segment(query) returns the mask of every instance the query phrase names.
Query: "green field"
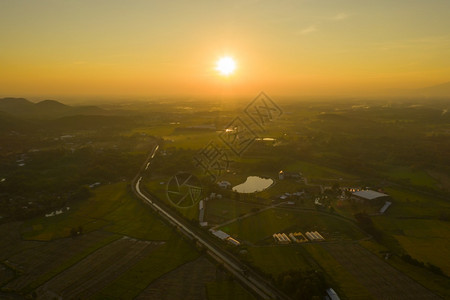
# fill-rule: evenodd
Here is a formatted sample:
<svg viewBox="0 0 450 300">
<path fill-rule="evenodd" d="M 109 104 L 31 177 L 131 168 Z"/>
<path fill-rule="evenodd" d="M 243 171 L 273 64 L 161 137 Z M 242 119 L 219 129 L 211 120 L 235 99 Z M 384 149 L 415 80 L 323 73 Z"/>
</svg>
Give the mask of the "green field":
<svg viewBox="0 0 450 300">
<path fill-rule="evenodd" d="M 372 299 L 372 298 L 368 290 L 353 276 L 334 258 L 323 248 L 317 244 L 305 244 L 304 247 L 311 256 L 321 267 L 328 276 L 328 278 L 332 283 L 340 297 L 345 299 L 342 294 L 343 293 L 347 299 Z"/>
<path fill-rule="evenodd" d="M 393 216 L 424 217 L 433 218 L 438 218 L 443 213 L 450 214 L 450 204 L 449 202 L 439 198 L 421 194 L 416 192 L 412 192 L 404 189 L 390 187 L 385 189 L 386 193 L 390 195 L 394 201 L 392 206 L 388 210 L 386 215 Z"/>
<path fill-rule="evenodd" d="M 176 210 L 182 215 L 189 220 L 198 219 L 198 206 L 197 204 L 187 207 L 182 207 L 176 206 L 168 199 L 167 192 L 167 182 L 171 178 L 164 177 L 158 176 L 160 177 L 154 178 L 150 181 L 146 180 L 144 183 L 147 190 L 151 191 L 153 195 L 154 195 L 160 200 L 164 202 L 175 210 Z"/>
<path fill-rule="evenodd" d="M 447 222 L 436 220 L 410 219 L 400 219 L 385 217 L 378 217 L 373 219 L 376 225 L 391 234 L 400 244 L 405 251 L 414 258 L 424 262 L 429 262 L 441 268 L 446 274 L 450 274 L 450 245 L 450 224 Z"/>
<path fill-rule="evenodd" d="M 251 294 L 243 287 L 234 280 L 221 280 L 210 283 L 206 285 L 208 299 L 213 300 L 217 299 L 224 300 L 229 299 L 246 300 L 255 299 L 255 297 Z"/>
<path fill-rule="evenodd" d="M 203 132 L 202 131 L 198 132 L 174 133 L 163 137 L 166 141 L 166 145 L 169 147 L 176 147 L 186 149 L 201 149 L 207 145 L 211 141 L 219 141 L 218 134 L 214 131 L 207 131 Z"/>
<path fill-rule="evenodd" d="M 248 217 L 225 226 L 220 229 L 236 237 L 254 243 L 266 238 L 271 238 L 274 233 L 293 231 L 303 231 L 317 230 L 326 238 L 333 236 L 345 239 L 358 239 L 364 237 L 364 234 L 353 224 L 336 217 L 314 211 L 292 211 L 280 209 L 270 209 L 253 216 Z"/>
<path fill-rule="evenodd" d="M 171 240 L 151 253 L 138 264 L 123 274 L 94 296 L 93 299 L 110 299 L 114 298 L 127 299 L 131 299 L 135 297 L 153 281 L 168 272 L 185 263 L 196 259 L 199 255 L 194 246 L 188 243 L 178 236 L 174 236 Z"/>
<path fill-rule="evenodd" d="M 437 275 L 423 268 L 411 265 L 412 264 L 407 263 L 397 256 L 394 256 L 385 261 L 397 269 L 410 277 L 420 283 L 427 288 L 435 292 L 439 295 L 445 299 L 450 298 L 450 278 Z M 389 250 L 374 241 L 370 240 L 368 241 L 361 241 L 358 243 L 381 258 L 385 257 L 381 254 Z"/>
<path fill-rule="evenodd" d="M 391 169 L 387 172 L 383 172 L 382 174 L 393 180 L 398 180 L 417 186 L 421 186 L 430 188 L 434 189 L 437 187 L 438 181 L 431 176 L 424 170 L 414 170 L 410 168 L 402 167 L 396 167 Z"/>
<path fill-rule="evenodd" d="M 286 271 L 293 270 L 303 270 L 315 268 L 317 266 L 302 246 L 297 245 L 293 247 L 291 246 L 281 247 L 277 246 L 255 247 L 248 247 L 248 259 L 251 263 L 259 268 L 266 273 L 271 274 L 275 277 Z"/>
<path fill-rule="evenodd" d="M 350 174 L 331 168 L 303 161 L 298 161 L 286 167 L 286 171 L 295 172 L 300 172 L 306 177 L 312 180 L 319 179 L 339 179 L 341 178 L 349 180 L 350 179 L 356 179 L 356 177 Z"/>
<path fill-rule="evenodd" d="M 100 229 L 114 233 L 131 236 L 137 238 L 153 240 L 167 240 L 173 233 L 157 216 L 149 212 L 145 205 L 132 196 L 130 191 L 127 190 L 127 183 L 122 182 L 117 184 L 102 186 L 94 190 L 94 195 L 87 200 L 76 204 L 68 211 L 60 215 L 52 217 L 41 217 L 25 222 L 23 226 L 23 237 L 27 239 L 36 240 L 50 240 L 70 236 L 70 229 L 82 226 L 84 232 L 88 232 Z"/>
<path fill-rule="evenodd" d="M 252 212 L 252 210 L 261 208 L 261 206 L 259 205 L 249 203 L 239 202 L 224 198 L 221 199 L 217 199 L 206 201 L 206 217 L 209 222 L 222 222 L 233 219 L 241 215 L 246 214 Z"/>
<path fill-rule="evenodd" d="M 132 196 L 128 190 L 126 182 L 98 187 L 100 188 L 95 189 L 92 197 L 73 206 L 70 210 L 59 216 L 47 218 L 42 217 L 31 220 L 23 224 L 22 229 L 23 234 L 27 239 L 43 241 L 49 248 L 58 241 L 68 241 L 76 243 L 77 239 L 60 239 L 69 236 L 70 228 L 80 226 L 84 228 L 82 237 L 87 237 L 89 232 L 96 234 L 101 233 L 100 237 L 92 241 L 88 247 L 82 248 L 64 258 L 53 267 L 42 268 L 42 275 L 34 275 L 32 282 L 23 291 L 30 292 L 51 280 L 66 270 L 73 267 L 103 247 L 110 244 L 124 235 L 139 239 L 164 241 L 163 244 L 157 246 L 152 252 L 137 263 L 121 274 L 106 286 L 93 295 L 91 299 L 133 298 L 140 294 L 150 283 L 178 267 L 198 258 L 200 254 L 192 243 L 184 240 L 154 214 L 148 207 Z M 252 295 L 234 281 L 219 279 L 205 284 L 209 299 L 254 299 Z M 27 258 L 31 263 L 38 264 L 39 256 Z"/>
</svg>

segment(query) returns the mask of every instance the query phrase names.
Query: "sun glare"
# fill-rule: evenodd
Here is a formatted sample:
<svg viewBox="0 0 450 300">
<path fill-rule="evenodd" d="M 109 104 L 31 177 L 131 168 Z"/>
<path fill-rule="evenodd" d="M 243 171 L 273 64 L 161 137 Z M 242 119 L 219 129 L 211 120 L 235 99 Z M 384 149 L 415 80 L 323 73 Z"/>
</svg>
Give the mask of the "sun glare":
<svg viewBox="0 0 450 300">
<path fill-rule="evenodd" d="M 226 76 L 230 75 L 234 72 L 236 68 L 236 64 L 233 58 L 229 57 L 221 57 L 217 62 L 216 70 L 219 71 L 220 74 Z"/>
</svg>

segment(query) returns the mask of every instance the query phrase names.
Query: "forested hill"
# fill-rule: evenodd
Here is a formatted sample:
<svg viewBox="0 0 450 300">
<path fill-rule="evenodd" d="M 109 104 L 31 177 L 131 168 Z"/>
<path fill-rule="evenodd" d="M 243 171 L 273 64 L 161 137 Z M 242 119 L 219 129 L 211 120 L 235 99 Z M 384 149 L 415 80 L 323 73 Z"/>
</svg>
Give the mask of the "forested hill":
<svg viewBox="0 0 450 300">
<path fill-rule="evenodd" d="M 31 118 L 57 118 L 66 116 L 81 115 L 108 115 L 109 112 L 96 106 L 70 106 L 54 100 L 46 100 L 36 103 L 35 103 L 23 98 L 0 98 L 0 112 L 4 112 L 16 116 Z"/>
</svg>

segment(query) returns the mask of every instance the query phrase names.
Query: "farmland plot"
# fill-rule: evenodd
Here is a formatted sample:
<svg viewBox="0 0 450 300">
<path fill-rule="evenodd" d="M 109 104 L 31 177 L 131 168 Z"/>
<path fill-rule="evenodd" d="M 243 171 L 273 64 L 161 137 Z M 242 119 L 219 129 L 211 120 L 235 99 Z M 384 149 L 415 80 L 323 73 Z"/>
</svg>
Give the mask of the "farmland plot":
<svg viewBox="0 0 450 300">
<path fill-rule="evenodd" d="M 37 289 L 37 294 L 41 297 L 45 298 L 57 295 L 65 299 L 70 298 L 85 299 L 92 295 L 103 288 L 116 278 L 139 262 L 143 258 L 164 242 L 155 242 L 138 240 L 124 237 L 98 250 L 70 268 L 61 273 Z"/>
<path fill-rule="evenodd" d="M 44 274 L 56 268 L 76 254 L 85 250 L 105 239 L 113 237 L 111 233 L 100 232 L 95 232 L 80 236 L 76 238 L 66 238 L 50 242 L 40 242 L 34 247 L 20 252 L 8 258 L 6 263 L 10 266 L 22 273 L 19 277 L 9 282 L 4 288 L 14 291 L 21 291 Z"/>
<path fill-rule="evenodd" d="M 206 257 L 200 257 L 197 260 L 187 263 L 171 272 L 164 275 L 149 285 L 136 299 L 207 299 L 205 284 L 214 281 L 216 278 L 216 268 Z"/>
<path fill-rule="evenodd" d="M 440 299 L 440 298 L 407 276 L 397 270 L 367 250 L 356 244 L 344 244 L 331 243 L 322 245 L 337 261 L 347 269 L 349 273 L 359 280 L 372 295 L 376 299 Z"/>
<path fill-rule="evenodd" d="M 22 250 L 29 248 L 35 247 L 41 245 L 41 243 L 34 241 L 25 241 L 21 239 L 20 232 L 20 228 L 23 224 L 20 222 L 15 222 L 11 223 L 8 223 L 0 225 L 0 260 L 5 260 L 10 256 Z"/>
</svg>

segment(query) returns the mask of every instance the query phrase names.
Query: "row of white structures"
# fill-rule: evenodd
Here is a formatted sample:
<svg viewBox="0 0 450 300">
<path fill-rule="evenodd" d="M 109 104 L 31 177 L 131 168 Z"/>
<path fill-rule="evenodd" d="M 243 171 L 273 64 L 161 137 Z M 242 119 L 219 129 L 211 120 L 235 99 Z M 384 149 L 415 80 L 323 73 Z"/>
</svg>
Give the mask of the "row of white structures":
<svg viewBox="0 0 450 300">
<path fill-rule="evenodd" d="M 240 244 L 240 242 L 232 237 L 228 234 L 220 230 L 214 231 L 216 230 L 210 229 L 209 231 L 215 236 L 224 241 L 226 241 L 231 244 L 235 246 L 239 246 Z"/>
<path fill-rule="evenodd" d="M 292 242 L 294 242 L 299 243 L 305 241 L 303 240 L 297 239 L 295 235 L 293 233 L 289 233 L 289 236 L 284 233 L 276 233 L 272 235 L 275 241 L 281 244 L 288 244 Z M 313 232 L 306 232 L 305 234 L 310 241 L 321 241 L 325 240 L 323 236 L 319 233 L 317 231 Z"/>
</svg>

